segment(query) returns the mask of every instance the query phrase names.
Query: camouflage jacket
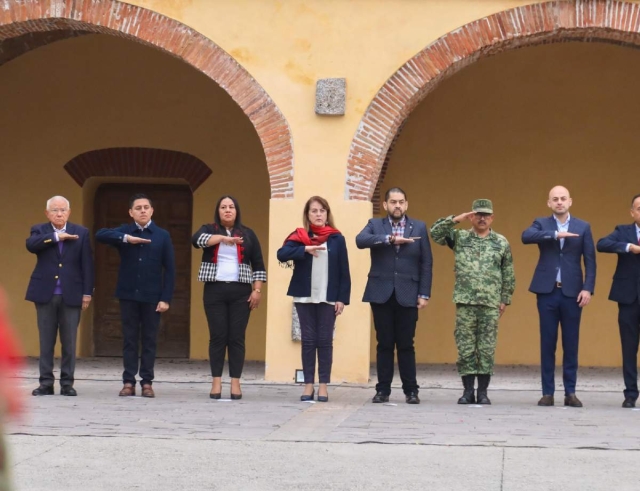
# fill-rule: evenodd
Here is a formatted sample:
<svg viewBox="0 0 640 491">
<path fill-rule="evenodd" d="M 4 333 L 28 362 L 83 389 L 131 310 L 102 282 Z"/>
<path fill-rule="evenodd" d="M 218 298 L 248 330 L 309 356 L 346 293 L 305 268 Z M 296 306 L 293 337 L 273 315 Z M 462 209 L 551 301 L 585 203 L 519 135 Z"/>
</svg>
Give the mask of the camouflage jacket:
<svg viewBox="0 0 640 491">
<path fill-rule="evenodd" d="M 455 284 L 453 296 L 453 301 L 457 303 L 498 307 L 500 303 L 510 304 L 515 287 L 515 278 L 513 266 L 513 260 L 509 243 L 505 237 L 492 231 L 487 237 L 481 238 L 471 230 L 455 230 L 454 215 L 438 219 L 431 228 L 432 240 L 441 245 L 447 245 L 454 251 L 455 261 Z"/>
</svg>

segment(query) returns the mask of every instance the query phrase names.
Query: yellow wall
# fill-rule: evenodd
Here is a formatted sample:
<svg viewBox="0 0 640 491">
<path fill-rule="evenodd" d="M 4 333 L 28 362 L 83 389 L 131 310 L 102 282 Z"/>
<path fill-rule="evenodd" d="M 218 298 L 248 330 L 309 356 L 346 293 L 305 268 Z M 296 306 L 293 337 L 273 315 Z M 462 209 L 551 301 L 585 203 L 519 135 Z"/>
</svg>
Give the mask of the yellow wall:
<svg viewBox="0 0 640 491">
<path fill-rule="evenodd" d="M 145 46 L 108 36 L 86 36 L 45 46 L 0 67 L 0 90 L 4 107 L 0 114 L 0 129 L 4 142 L 0 147 L 1 175 L 12 177 L 0 179 L 0 190 L 10 208 L 2 224 L 5 253 L 3 257 L 3 283 L 12 302 L 12 314 L 28 355 L 39 354 L 34 306 L 23 299 L 35 259 L 23 246 L 31 224 L 44 221 L 45 200 L 56 193 L 66 196 L 72 203 L 72 221 L 92 225 L 93 194 L 99 181 L 87 183 L 85 192 L 64 172 L 63 165 L 78 154 L 94 149 L 123 146 L 157 147 L 187 152 L 201 159 L 213 170 L 213 174 L 194 194 L 193 230 L 213 218 L 213 208 L 220 194 L 233 193 L 240 201 L 245 222 L 262 238 L 266 256 L 268 252 L 269 183 L 263 151 L 252 125 L 227 94 L 208 78 L 178 60 Z M 202 285 L 196 281 L 201 254 L 194 249 L 192 270 L 191 355 L 197 358 L 207 358 L 208 330 L 202 307 Z M 266 304 L 253 315 L 248 329 L 247 354 L 249 359 L 264 359 L 266 308 Z M 84 314 L 80 337 L 81 355 L 91 355 L 91 311 Z M 237 168 L 242 168 L 245 179 L 240 183 Z"/>
<path fill-rule="evenodd" d="M 501 321 L 497 357 L 497 363 L 539 363 L 538 319 L 535 296 L 527 290 L 538 258 L 537 246 L 523 246 L 519 237 L 535 217 L 552 214 L 546 204 L 549 189 L 558 183 L 568 186 L 574 201 L 571 213 L 591 223 L 595 240 L 611 232 L 616 223 L 631 223 L 629 212 L 631 197 L 640 191 L 636 177 L 640 143 L 638 139 L 640 102 L 636 96 L 640 69 L 639 51 L 603 44 L 571 43 L 521 49 L 478 62 L 440 85 L 412 114 L 397 143 L 383 187 L 402 185 L 409 195 L 409 213 L 432 224 L 439 217 L 469 211 L 474 198 L 492 198 L 495 212 L 494 229 L 508 238 L 512 246 L 517 283 L 513 303 Z M 457 357 L 453 338 L 454 308 L 451 298 L 453 283 L 453 255 L 448 248 L 434 245 L 434 295 L 427 312 L 420 319 L 417 338 L 418 361 L 427 362 L 450 362 Z M 617 365 L 621 363 L 616 304 L 607 300 L 617 256 L 599 253 L 596 292 L 591 304 L 584 309 L 581 326 L 580 363 L 584 365 Z"/>
</svg>

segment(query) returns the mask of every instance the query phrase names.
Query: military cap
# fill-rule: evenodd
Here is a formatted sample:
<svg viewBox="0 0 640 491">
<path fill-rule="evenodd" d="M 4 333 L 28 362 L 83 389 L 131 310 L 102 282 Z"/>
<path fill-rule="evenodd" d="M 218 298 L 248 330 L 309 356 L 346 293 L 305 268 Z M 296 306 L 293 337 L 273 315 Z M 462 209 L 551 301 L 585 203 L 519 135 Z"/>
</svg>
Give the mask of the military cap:
<svg viewBox="0 0 640 491">
<path fill-rule="evenodd" d="M 486 213 L 493 214 L 493 206 L 491 201 L 487 199 L 477 199 L 473 201 L 472 207 L 472 211 L 482 213 Z"/>
</svg>

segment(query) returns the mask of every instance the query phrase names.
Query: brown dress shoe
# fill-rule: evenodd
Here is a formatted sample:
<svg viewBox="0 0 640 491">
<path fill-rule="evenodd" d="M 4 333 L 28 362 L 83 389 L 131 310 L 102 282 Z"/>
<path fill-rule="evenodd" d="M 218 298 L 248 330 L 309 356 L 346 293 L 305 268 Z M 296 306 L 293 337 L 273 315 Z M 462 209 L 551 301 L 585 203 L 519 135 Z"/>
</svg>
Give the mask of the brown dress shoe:
<svg viewBox="0 0 640 491">
<path fill-rule="evenodd" d="M 543 395 L 541 399 L 538 402 L 538 406 L 542 406 L 546 407 L 550 406 L 554 406 L 554 396 L 552 395 Z"/>
<path fill-rule="evenodd" d="M 131 384 L 127 383 L 126 382 L 123 387 L 119 393 L 119 396 L 124 397 L 131 396 L 135 396 L 136 393 L 135 386 Z"/>
<path fill-rule="evenodd" d="M 576 397 L 575 393 L 573 394 L 569 394 L 565 396 L 564 403 L 565 406 L 580 408 L 584 406 L 583 405 L 580 400 Z"/>
<path fill-rule="evenodd" d="M 142 386 L 142 397 L 152 398 L 156 397 L 155 396 L 153 389 L 151 385 L 146 385 Z"/>
</svg>

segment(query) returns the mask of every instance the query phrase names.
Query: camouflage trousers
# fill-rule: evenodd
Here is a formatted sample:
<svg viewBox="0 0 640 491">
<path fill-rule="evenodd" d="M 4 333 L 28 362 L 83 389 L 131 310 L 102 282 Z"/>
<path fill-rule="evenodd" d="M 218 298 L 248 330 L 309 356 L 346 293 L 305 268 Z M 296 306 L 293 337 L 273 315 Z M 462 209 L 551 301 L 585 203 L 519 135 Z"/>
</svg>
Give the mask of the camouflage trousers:
<svg viewBox="0 0 640 491">
<path fill-rule="evenodd" d="M 493 374 L 493 370 L 499 318 L 499 308 L 479 305 L 456 304 L 456 323 L 454 335 L 458 351 L 458 358 L 457 363 L 458 373 L 462 376 L 476 374 Z"/>
</svg>

